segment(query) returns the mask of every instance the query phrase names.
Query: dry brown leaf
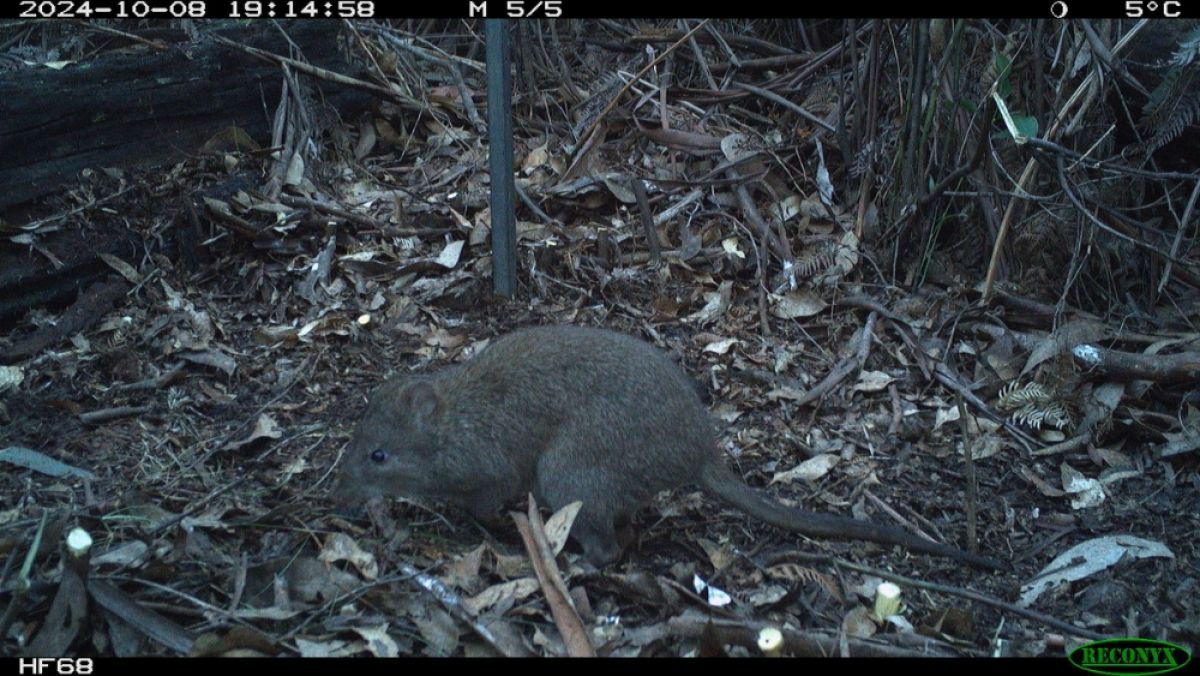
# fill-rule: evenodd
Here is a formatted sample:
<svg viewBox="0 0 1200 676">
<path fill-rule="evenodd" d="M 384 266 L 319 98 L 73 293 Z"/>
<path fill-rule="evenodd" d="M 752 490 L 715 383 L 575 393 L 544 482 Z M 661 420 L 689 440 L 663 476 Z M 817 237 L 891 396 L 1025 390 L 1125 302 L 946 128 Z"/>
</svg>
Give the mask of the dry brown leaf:
<svg viewBox="0 0 1200 676">
<path fill-rule="evenodd" d="M 548 544 L 555 555 L 560 554 L 565 545 L 571 528 L 578 513 L 583 505 L 582 501 L 576 501 L 566 505 L 553 514 L 545 523 L 544 528 Z"/>
<path fill-rule="evenodd" d="M 840 456 L 828 453 L 819 455 L 804 461 L 792 469 L 777 473 L 772 477 L 770 484 L 780 483 L 788 484 L 798 479 L 813 481 L 825 475 L 840 462 Z"/>
<path fill-rule="evenodd" d="M 223 446 L 221 450 L 236 450 L 252 444 L 262 439 L 282 439 L 283 433 L 273 418 L 268 414 L 263 413 L 259 415 L 256 420 L 254 429 L 243 439 L 231 441 Z"/>
<path fill-rule="evenodd" d="M 376 657 L 399 657 L 399 651 L 395 642 L 387 633 L 388 623 L 368 627 L 360 626 L 351 626 L 351 630 L 358 634 L 364 639 L 366 650 Z"/>
<path fill-rule="evenodd" d="M 492 586 L 477 595 L 463 599 L 463 606 L 475 616 L 490 608 L 504 602 L 514 602 L 525 598 L 537 591 L 540 587 L 539 583 L 536 578 L 527 577 Z"/>
<path fill-rule="evenodd" d="M 859 373 L 858 382 L 851 388 L 856 391 L 871 392 L 877 392 L 885 390 L 895 379 L 887 373 L 880 371 L 863 371 Z"/>
<path fill-rule="evenodd" d="M 326 539 L 318 556 L 319 561 L 328 565 L 340 561 L 349 561 L 366 580 L 375 580 L 378 576 L 378 564 L 373 554 L 362 549 L 354 539 L 344 533 L 332 533 Z"/>
<path fill-rule="evenodd" d="M 828 306 L 826 302 L 813 291 L 806 289 L 799 289 L 780 296 L 772 295 L 771 314 L 782 319 L 793 319 L 814 316 L 825 310 Z"/>
</svg>

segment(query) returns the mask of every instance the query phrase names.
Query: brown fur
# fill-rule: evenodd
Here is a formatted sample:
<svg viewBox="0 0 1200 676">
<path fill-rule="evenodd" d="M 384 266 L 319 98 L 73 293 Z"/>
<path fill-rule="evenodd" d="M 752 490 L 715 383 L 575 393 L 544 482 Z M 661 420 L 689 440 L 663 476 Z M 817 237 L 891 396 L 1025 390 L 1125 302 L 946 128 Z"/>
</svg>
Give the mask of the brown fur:
<svg viewBox="0 0 1200 676">
<path fill-rule="evenodd" d="M 356 504 L 375 494 L 431 498 L 462 507 L 481 520 L 490 520 L 502 505 L 532 492 L 541 503 L 555 509 L 577 500 L 584 501 L 571 532 L 590 560 L 600 566 L 620 557 L 615 528 L 662 490 L 695 483 L 760 520 L 791 531 L 828 538 L 872 540 L 955 558 L 980 566 L 997 567 L 991 560 L 919 538 L 903 530 L 844 517 L 810 513 L 786 507 L 743 483 L 719 459 L 716 429 L 687 374 L 661 351 L 638 339 L 612 331 L 570 326 L 527 328 L 499 338 L 473 359 L 430 375 L 394 377 L 376 390 L 348 448 L 335 493 L 341 504 Z"/>
</svg>

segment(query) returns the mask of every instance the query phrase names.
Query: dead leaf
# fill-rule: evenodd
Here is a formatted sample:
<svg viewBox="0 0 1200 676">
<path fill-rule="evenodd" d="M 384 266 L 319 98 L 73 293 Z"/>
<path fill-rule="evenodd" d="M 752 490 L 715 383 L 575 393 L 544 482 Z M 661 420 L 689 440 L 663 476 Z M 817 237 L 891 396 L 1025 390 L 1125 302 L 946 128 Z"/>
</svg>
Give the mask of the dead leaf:
<svg viewBox="0 0 1200 676">
<path fill-rule="evenodd" d="M 859 373 L 858 382 L 851 388 L 856 391 L 871 392 L 878 392 L 886 389 L 895 379 L 887 373 L 880 371 L 863 371 Z"/>
<path fill-rule="evenodd" d="M 300 657 L 321 658 L 348 657 L 360 652 L 363 644 L 334 639 L 326 641 L 311 641 L 297 636 L 294 640 Z"/>
<path fill-rule="evenodd" d="M 1059 469 L 1062 477 L 1062 485 L 1065 492 L 1073 496 L 1071 500 L 1071 507 L 1078 510 L 1097 506 L 1103 502 L 1105 498 L 1103 487 L 1099 481 L 1085 476 L 1080 472 L 1063 462 Z"/>
<path fill-rule="evenodd" d="M 353 150 L 353 156 L 355 160 L 361 160 L 368 156 L 374 148 L 378 139 L 375 127 L 369 118 L 362 118 L 357 126 L 358 138 Z"/>
<path fill-rule="evenodd" d="M 693 587 L 696 593 L 706 598 L 707 603 L 711 606 L 718 607 L 723 607 L 732 604 L 732 599 L 728 593 L 721 589 L 713 586 L 709 584 L 703 579 L 699 575 L 693 574 Z"/>
<path fill-rule="evenodd" d="M 273 656 L 280 653 L 281 649 L 271 638 L 261 632 L 249 627 L 235 625 L 222 633 L 210 632 L 198 636 L 188 656 L 195 657 Z"/>
<path fill-rule="evenodd" d="M 802 207 L 801 197 L 798 195 L 790 195 L 769 207 L 773 219 L 781 223 L 789 220 L 801 211 Z"/>
<path fill-rule="evenodd" d="M 540 587 L 539 583 L 536 578 L 527 577 L 492 586 L 477 595 L 462 600 L 463 606 L 474 615 L 478 615 L 488 609 L 505 602 L 514 602 L 525 598 L 537 591 Z"/>
<path fill-rule="evenodd" d="M 276 440 L 282 438 L 283 434 L 278 425 L 270 415 L 263 413 L 256 420 L 254 429 L 244 439 L 232 441 L 223 446 L 221 450 L 236 450 L 252 444 L 262 439 L 269 439 Z"/>
<path fill-rule="evenodd" d="M 317 603 L 330 600 L 361 586 L 361 580 L 349 572 L 322 562 L 310 556 L 305 556 L 293 560 L 289 559 L 273 561 L 263 565 L 262 569 L 256 568 L 249 569 L 260 579 L 259 585 L 266 585 L 268 589 L 260 591 L 269 591 L 277 574 L 282 575 L 286 584 L 286 593 L 293 602 L 308 603 Z M 266 609 L 270 612 L 282 610 L 293 614 L 302 608 L 294 609 Z"/>
<path fill-rule="evenodd" d="M 813 136 L 815 142 L 818 158 L 818 165 L 816 173 L 816 180 L 819 196 L 823 204 L 832 208 L 834 196 L 834 187 L 830 179 L 830 174 L 827 168 L 823 154 L 823 145 L 818 137 Z"/>
<path fill-rule="evenodd" d="M 933 430 L 937 430 L 946 423 L 958 421 L 961 415 L 961 409 L 957 406 L 948 406 L 950 407 L 939 408 L 936 412 Z"/>
<path fill-rule="evenodd" d="M 704 346 L 703 352 L 719 354 L 726 354 L 732 346 L 736 345 L 739 341 L 733 337 L 712 342 Z"/>
<path fill-rule="evenodd" d="M 277 482 L 281 484 L 286 483 L 295 476 L 302 473 L 309 468 L 307 458 L 301 456 L 297 456 L 285 464 L 281 469 Z"/>
<path fill-rule="evenodd" d="M 1068 352 L 1078 345 L 1086 343 L 1092 343 L 1102 340 L 1110 335 L 1110 330 L 1100 322 L 1084 319 L 1074 319 L 1062 325 L 1052 333 L 1043 337 L 1030 353 L 1021 372 L 1022 376 L 1028 373 L 1038 365 L 1062 352 Z"/>
<path fill-rule="evenodd" d="M 842 625 L 842 630 L 849 636 L 859 638 L 867 638 L 874 635 L 877 631 L 877 627 L 872 619 L 870 610 L 863 606 L 857 606 L 849 611 L 843 618 Z"/>
<path fill-rule="evenodd" d="M 193 363 L 213 368 L 222 372 L 227 376 L 232 376 L 236 370 L 237 366 L 236 362 L 231 357 L 213 349 L 208 349 L 197 351 L 182 351 L 175 354 L 177 357 Z"/>
<path fill-rule="evenodd" d="M 1003 447 L 1003 442 L 1001 438 L 993 433 L 985 432 L 971 441 L 970 445 L 972 452 L 972 457 L 976 460 L 982 460 L 996 455 Z"/>
<path fill-rule="evenodd" d="M 18 366 L 6 366 L 0 365 L 0 394 L 11 389 L 15 390 L 21 384 L 24 379 L 24 372 L 22 368 Z"/>
<path fill-rule="evenodd" d="M 388 624 L 365 627 L 361 626 L 350 627 L 354 632 L 359 634 L 366 642 L 366 648 L 374 657 L 399 657 L 399 651 L 395 642 L 387 633 Z"/>
<path fill-rule="evenodd" d="M 724 570 L 741 556 L 729 543 L 717 543 L 705 538 L 696 538 L 696 542 L 703 548 L 708 558 L 709 562 L 716 571 Z"/>
<path fill-rule="evenodd" d="M 305 164 L 302 152 L 298 150 L 291 155 L 284 178 L 284 184 L 290 186 L 298 186 L 303 182 L 305 171 Z"/>
<path fill-rule="evenodd" d="M 1074 546 L 1056 557 L 1049 563 L 1031 580 L 1022 586 L 1019 605 L 1027 608 L 1041 595 L 1048 590 L 1080 580 L 1113 566 L 1122 560 L 1155 557 L 1174 559 L 1174 555 L 1167 546 L 1159 542 L 1128 535 L 1113 535 L 1089 540 Z"/>
<path fill-rule="evenodd" d="M 777 473 L 772 477 L 770 484 L 780 483 L 788 484 L 798 479 L 809 481 L 814 481 L 825 475 L 840 462 L 840 456 L 829 453 L 819 455 L 804 461 L 792 469 Z"/>
<path fill-rule="evenodd" d="M 1065 495 L 1065 492 L 1053 486 L 1027 467 L 1020 467 L 1018 470 L 1022 477 L 1031 483 L 1046 497 L 1061 497 Z"/>
<path fill-rule="evenodd" d="M 178 653 L 188 654 L 194 645 L 194 639 L 188 631 L 171 620 L 145 607 L 108 582 L 93 578 L 88 581 L 87 589 L 93 600 L 107 611 L 115 614 L 128 624 L 157 642 Z"/>
<path fill-rule="evenodd" d="M 91 558 L 91 565 L 96 567 L 110 565 L 120 567 L 125 567 L 139 565 L 145 563 L 149 547 L 145 542 L 138 540 L 129 540 Z"/>
<path fill-rule="evenodd" d="M 600 178 L 603 183 L 618 201 L 622 203 L 631 205 L 636 203 L 636 198 L 628 179 L 624 175 L 618 174 L 605 174 Z"/>
<path fill-rule="evenodd" d="M 378 575 L 378 564 L 373 554 L 362 549 L 354 539 L 344 533 L 332 533 L 326 539 L 318 558 L 322 563 L 329 564 L 344 560 L 350 562 L 366 580 L 376 580 Z"/>
<path fill-rule="evenodd" d="M 293 327 L 283 326 L 261 326 L 255 329 L 254 336 L 255 341 L 261 345 L 273 345 L 281 343 L 294 343 L 298 341 L 299 337 L 298 330 Z"/>
<path fill-rule="evenodd" d="M 834 287 L 844 277 L 853 271 L 859 262 L 859 240 L 853 229 L 849 229 L 844 232 L 838 245 L 834 252 L 833 264 L 823 273 L 814 277 L 813 281 L 823 288 Z"/>
<path fill-rule="evenodd" d="M 243 128 L 236 126 L 229 126 L 215 133 L 200 147 L 200 152 L 213 154 L 230 152 L 257 151 L 262 148 Z"/>
<path fill-rule="evenodd" d="M 723 137 L 720 141 L 720 147 L 722 152 L 729 162 L 738 162 L 746 158 L 753 156 L 761 150 L 761 144 L 755 141 L 745 134 L 739 132 L 735 132 Z"/>
<path fill-rule="evenodd" d="M 62 571 L 61 580 L 51 606 L 42 619 L 41 627 L 22 654 L 29 656 L 58 656 L 65 655 L 77 636 L 88 613 L 87 592 L 84 582 L 76 571 L 69 566 L 65 566 Z"/>
<path fill-rule="evenodd" d="M 773 401 L 778 399 L 799 400 L 805 400 L 808 396 L 808 392 L 797 390 L 789 386 L 781 386 L 783 387 L 773 388 L 767 392 L 767 399 Z"/>
<path fill-rule="evenodd" d="M 745 254 L 739 247 L 739 241 L 734 237 L 723 239 L 722 244 L 724 251 L 728 254 L 743 259 L 747 258 Z"/>
<path fill-rule="evenodd" d="M 123 260 L 113 255 L 101 252 L 97 254 L 105 263 L 111 267 L 132 284 L 136 285 L 141 283 L 142 279 L 135 269 Z"/>
<path fill-rule="evenodd" d="M 429 607 L 427 611 L 429 616 L 413 617 L 413 622 L 429 648 L 428 653 L 433 656 L 453 656 L 458 650 L 461 634 L 458 622 L 443 609 L 436 607 Z"/>
<path fill-rule="evenodd" d="M 560 553 L 565 545 L 572 525 L 582 505 L 582 501 L 576 501 L 566 505 L 553 514 L 544 524 L 544 531 L 546 535 L 547 541 L 556 556 Z"/>
<path fill-rule="evenodd" d="M 719 402 L 712 410 L 713 415 L 727 424 L 732 423 L 738 419 L 744 413 L 732 404 L 728 402 Z"/>
<path fill-rule="evenodd" d="M 423 337 L 424 344 L 439 347 L 445 349 L 452 349 L 461 346 L 466 340 L 464 336 L 455 334 L 441 328 L 435 328 Z"/>
<path fill-rule="evenodd" d="M 1180 434 L 1172 433 L 1162 433 L 1166 443 L 1159 445 L 1155 449 L 1158 458 L 1164 458 L 1200 450 L 1200 434 L 1194 433 L 1184 433 Z"/>
<path fill-rule="evenodd" d="M 702 324 L 706 324 L 721 316 L 728 310 L 732 297 L 732 281 L 725 281 L 720 284 L 717 292 L 706 292 L 704 296 L 706 300 L 705 306 L 699 311 L 687 317 L 687 321 Z"/>
<path fill-rule="evenodd" d="M 1010 332 L 1005 331 L 995 338 L 983 354 L 983 360 L 994 370 L 1001 381 L 1006 382 L 1015 382 L 1019 377 L 1020 359 L 1016 353 L 1015 340 Z"/>
<path fill-rule="evenodd" d="M 806 289 L 798 289 L 781 296 L 771 295 L 771 314 L 782 319 L 791 319 L 814 316 L 825 310 L 828 306 L 826 302 L 813 291 Z"/>
<path fill-rule="evenodd" d="M 548 142 L 531 150 L 526 156 L 521 166 L 522 173 L 528 175 L 538 168 L 546 164 L 549 157 L 548 146 Z"/>
<path fill-rule="evenodd" d="M 445 246 L 438 256 L 435 262 L 439 265 L 448 269 L 454 268 L 457 264 L 460 258 L 465 242 L 462 240 L 456 240 Z"/>
<path fill-rule="evenodd" d="M 481 544 L 465 554 L 457 558 L 446 566 L 443 573 L 440 577 L 441 581 L 448 586 L 466 590 L 478 589 L 480 582 L 480 572 L 483 560 L 483 555 L 487 549 L 486 545 Z"/>
<path fill-rule="evenodd" d="M 5 462 L 38 472 L 53 477 L 71 477 L 85 479 L 96 479 L 95 475 L 89 471 L 65 464 L 41 453 L 27 448 L 16 446 L 11 446 L 0 450 L 0 462 Z"/>
</svg>

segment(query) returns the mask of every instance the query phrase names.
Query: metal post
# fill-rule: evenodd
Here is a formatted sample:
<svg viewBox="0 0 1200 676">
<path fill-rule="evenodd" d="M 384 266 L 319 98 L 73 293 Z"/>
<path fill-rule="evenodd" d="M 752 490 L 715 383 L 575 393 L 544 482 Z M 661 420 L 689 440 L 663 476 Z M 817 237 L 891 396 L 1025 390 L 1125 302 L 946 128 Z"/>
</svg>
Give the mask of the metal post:
<svg viewBox="0 0 1200 676">
<path fill-rule="evenodd" d="M 511 299 L 516 294 L 516 254 L 515 201 L 511 96 L 512 80 L 510 72 L 511 53 L 508 21 L 503 19 L 485 19 L 485 28 L 488 102 L 487 113 L 489 148 L 490 193 L 493 281 L 495 294 Z"/>
</svg>

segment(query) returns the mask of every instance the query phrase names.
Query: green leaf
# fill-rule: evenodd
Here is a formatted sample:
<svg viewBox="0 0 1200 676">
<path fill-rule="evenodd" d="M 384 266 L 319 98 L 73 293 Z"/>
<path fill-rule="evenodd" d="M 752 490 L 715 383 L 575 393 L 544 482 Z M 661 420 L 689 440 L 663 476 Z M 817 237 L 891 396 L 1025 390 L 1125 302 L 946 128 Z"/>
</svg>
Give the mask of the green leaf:
<svg viewBox="0 0 1200 676">
<path fill-rule="evenodd" d="M 1011 94 L 1012 89 L 1009 81 L 1009 77 L 1011 70 L 1011 60 L 1004 54 L 994 50 L 994 63 L 996 74 L 997 86 L 997 90 L 1000 95 L 1007 99 Z"/>
<path fill-rule="evenodd" d="M 1013 116 L 1013 121 L 1019 133 L 1027 138 L 1036 138 L 1038 130 L 1038 122 L 1035 116 Z"/>
</svg>

